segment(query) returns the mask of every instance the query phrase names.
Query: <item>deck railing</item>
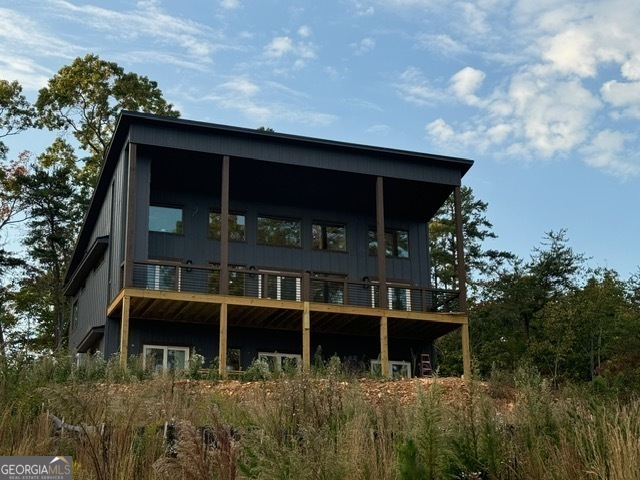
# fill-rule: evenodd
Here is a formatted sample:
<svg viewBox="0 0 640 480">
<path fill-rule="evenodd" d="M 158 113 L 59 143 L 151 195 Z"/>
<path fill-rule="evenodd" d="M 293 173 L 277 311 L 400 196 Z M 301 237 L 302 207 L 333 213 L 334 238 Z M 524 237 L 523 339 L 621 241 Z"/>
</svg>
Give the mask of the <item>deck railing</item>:
<svg viewBox="0 0 640 480">
<path fill-rule="evenodd" d="M 322 276 L 307 272 L 297 272 L 257 269 L 229 268 L 228 295 L 235 296 L 294 301 L 307 301 L 327 304 L 374 308 L 379 307 L 379 287 L 377 283 L 366 281 L 353 281 L 340 277 Z M 133 288 L 194 293 L 221 294 L 221 268 L 214 266 L 199 266 L 181 263 L 148 261 L 133 263 Z M 387 283 L 387 303 L 389 309 L 398 310 L 428 312 L 459 312 L 459 292 L 455 290 L 439 289 L 411 286 L 405 284 Z"/>
</svg>

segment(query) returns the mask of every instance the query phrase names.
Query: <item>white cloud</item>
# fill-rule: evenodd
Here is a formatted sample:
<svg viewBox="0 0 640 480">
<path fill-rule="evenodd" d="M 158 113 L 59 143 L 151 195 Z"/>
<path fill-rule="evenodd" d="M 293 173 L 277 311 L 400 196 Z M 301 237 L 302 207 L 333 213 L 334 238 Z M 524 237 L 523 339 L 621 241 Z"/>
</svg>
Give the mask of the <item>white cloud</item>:
<svg viewBox="0 0 640 480">
<path fill-rule="evenodd" d="M 463 146 L 480 151 L 491 150 L 494 155 L 521 158 L 530 160 L 567 158 L 576 152 L 588 165 L 618 176 L 640 175 L 636 151 L 640 151 L 640 139 L 626 133 L 637 128 L 624 122 L 640 119 L 640 38 L 637 34 L 637 26 L 640 21 L 640 2 L 587 0 L 560 4 L 553 0 L 484 0 L 476 2 L 456 2 L 457 12 L 433 15 L 441 27 L 416 37 L 419 47 L 461 58 L 465 55 L 480 55 L 489 65 L 481 70 L 471 67 L 461 68 L 448 79 L 427 76 L 415 67 L 407 68 L 393 84 L 404 101 L 421 107 L 440 108 L 439 119 L 427 122 L 425 128 L 428 136 L 441 145 L 456 150 Z M 416 14 L 430 3 L 417 0 L 398 0 L 385 3 L 388 7 Z M 446 110 L 453 98 L 459 102 L 454 114 L 447 115 Z M 615 122 L 602 134 L 602 123 Z M 461 108 L 470 109 L 457 119 Z M 489 69 L 493 72 L 490 80 L 485 74 Z M 454 38 L 447 31 L 458 31 Z"/>
<path fill-rule="evenodd" d="M 293 44 L 292 40 L 288 37 L 275 37 L 265 48 L 265 52 L 267 56 L 272 57 L 281 57 L 286 54 L 293 51 Z"/>
<path fill-rule="evenodd" d="M 437 53 L 443 53 L 449 55 L 459 54 L 467 51 L 467 47 L 459 41 L 454 39 L 447 34 L 427 34 L 423 33 L 417 36 L 417 42 L 418 46 L 425 48 Z"/>
<path fill-rule="evenodd" d="M 298 35 L 304 38 L 311 36 L 312 32 L 311 28 L 307 25 L 302 25 L 298 30 Z"/>
<path fill-rule="evenodd" d="M 293 57 L 293 62 L 291 66 L 295 70 L 299 70 L 305 67 L 308 61 L 316 57 L 315 47 L 312 43 L 303 41 L 295 42 L 288 36 L 279 36 L 272 39 L 271 42 L 264 47 L 265 56 L 270 59 L 275 60 L 279 60 L 291 56 Z"/>
<path fill-rule="evenodd" d="M 606 171 L 619 177 L 626 178 L 640 175 L 640 154 L 636 151 L 630 154 L 627 143 L 634 143 L 638 140 L 634 136 L 607 129 L 600 132 L 581 150 L 585 157 L 587 163 L 592 166 Z"/>
<path fill-rule="evenodd" d="M 486 75 L 485 73 L 480 70 L 475 69 L 471 67 L 465 67 L 452 76 L 450 82 L 450 89 L 453 91 L 454 95 L 464 102 L 470 105 L 477 105 L 480 101 L 476 95 L 476 91 L 481 85 Z"/>
<path fill-rule="evenodd" d="M 399 75 L 398 79 L 394 85 L 398 93 L 405 101 L 421 106 L 430 106 L 443 100 L 444 95 L 443 92 L 431 86 L 420 70 L 414 67 L 409 67 Z"/>
<path fill-rule="evenodd" d="M 51 14 L 79 23 L 96 31 L 104 31 L 118 39 L 127 38 L 145 38 L 162 46 L 179 46 L 185 54 L 206 62 L 211 54 L 221 46 L 217 43 L 218 37 L 209 27 L 197 22 L 169 15 L 162 10 L 155 1 L 139 2 L 134 10 L 124 11 L 119 11 L 88 5 L 77 6 L 65 0 L 51 0 Z"/>
<path fill-rule="evenodd" d="M 351 47 L 354 51 L 356 55 L 362 55 L 368 53 L 374 49 L 376 43 L 374 39 L 367 37 L 356 43 L 351 43 Z"/>
<path fill-rule="evenodd" d="M 365 132 L 377 135 L 384 135 L 388 134 L 391 130 L 391 126 L 382 124 L 376 124 L 378 125 L 373 125 L 366 129 Z"/>
<path fill-rule="evenodd" d="M 223 9 L 230 10 L 236 9 L 240 7 L 241 5 L 239 0 L 220 0 L 220 4 Z"/>
<path fill-rule="evenodd" d="M 594 52 L 594 40 L 593 36 L 583 29 L 569 29 L 542 41 L 542 45 L 543 51 L 542 58 L 552 64 L 555 69 L 562 73 L 572 73 L 584 77 L 592 77 L 596 75 L 597 62 L 597 58 L 590 52 Z"/>
<path fill-rule="evenodd" d="M 0 77 L 11 81 L 18 80 L 25 90 L 31 90 L 36 91 L 45 86 L 53 71 L 43 66 L 41 61 L 36 60 L 37 57 L 44 58 L 52 57 L 67 60 L 73 58 L 79 47 L 60 39 L 46 28 L 30 18 L 16 11 L 5 8 L 0 8 L 0 43 L 2 47 L 0 51 Z"/>
<path fill-rule="evenodd" d="M 245 76 L 240 76 L 231 79 L 215 87 L 212 93 L 200 98 L 200 101 L 210 102 L 221 108 L 239 112 L 251 122 L 255 124 L 267 124 L 272 125 L 278 122 L 289 122 L 295 124 L 314 126 L 325 126 L 334 123 L 338 117 L 334 115 L 315 111 L 304 108 L 295 103 L 304 95 L 275 82 L 266 82 L 259 84 Z M 286 101 L 280 101 L 272 100 L 280 94 L 286 96 Z"/>
<path fill-rule="evenodd" d="M 621 73 L 623 77 L 629 80 L 640 80 L 640 57 L 636 56 L 631 59 L 627 61 L 622 65 L 621 69 Z"/>
<path fill-rule="evenodd" d="M 428 135 L 435 138 L 438 142 L 443 143 L 447 143 L 455 137 L 455 132 L 453 128 L 442 118 L 439 118 L 426 125 L 425 129 Z"/>
</svg>

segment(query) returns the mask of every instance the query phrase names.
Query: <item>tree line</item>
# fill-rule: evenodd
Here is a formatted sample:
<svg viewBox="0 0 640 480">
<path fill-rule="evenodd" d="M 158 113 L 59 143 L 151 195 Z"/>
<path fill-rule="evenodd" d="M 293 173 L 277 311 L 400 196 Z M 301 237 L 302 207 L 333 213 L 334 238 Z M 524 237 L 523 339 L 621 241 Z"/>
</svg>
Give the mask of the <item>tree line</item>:
<svg viewBox="0 0 640 480">
<path fill-rule="evenodd" d="M 35 103 L 28 102 L 18 81 L 0 80 L 0 354 L 17 351 L 39 352 L 64 347 L 71 308 L 63 293 L 65 271 L 120 111 L 124 109 L 178 117 L 179 113 L 164 97 L 157 83 L 89 53 L 59 70 L 39 92 Z M 513 371 L 523 364 L 533 365 L 556 384 L 566 380 L 592 380 L 597 377 L 612 382 L 625 378 L 640 385 L 640 297 L 640 271 L 626 280 L 611 269 L 588 269 L 586 256 L 571 249 L 566 230 L 547 232 L 526 260 L 510 252 L 486 249 L 487 242 L 496 236 L 487 217 L 488 204 L 475 197 L 471 188 L 462 187 L 462 209 L 473 365 L 477 374 L 487 376 L 496 371 Z M 429 224 L 432 283 L 435 288 L 458 288 L 453 197 L 446 202 Z M 46 129 L 56 133 L 54 142 L 37 156 L 26 149 L 12 157 L 3 139 L 31 129 Z M 459 332 L 455 332 L 437 342 L 440 374 L 461 374 L 462 366 Z"/>
<path fill-rule="evenodd" d="M 486 216 L 488 204 L 474 197 L 471 187 L 462 187 L 462 209 L 469 308 L 469 321 L 473 368 L 480 377 L 488 377 L 494 372 L 515 372 L 519 367 L 532 366 L 557 385 L 566 381 L 598 381 L 610 388 L 634 388 L 640 385 L 640 269 L 625 280 L 613 269 L 587 267 L 588 256 L 571 248 L 567 230 L 545 232 L 538 245 L 533 245 L 529 259 L 521 258 L 508 251 L 498 251 L 485 248 L 486 240 L 496 237 Z M 432 283 L 443 288 L 456 288 L 455 227 L 453 223 L 453 199 L 449 199 L 436 215 L 430 225 L 430 247 L 433 260 Z M 462 371 L 459 331 L 437 341 L 441 373 L 459 375 Z"/>
<path fill-rule="evenodd" d="M 89 54 L 60 69 L 39 92 L 35 103 L 31 104 L 23 94 L 19 81 L 0 80 L 0 354 L 8 348 L 36 352 L 54 349 L 64 345 L 67 333 L 69 314 L 69 300 L 63 296 L 64 276 L 84 214 L 87 208 L 120 111 L 131 110 L 177 117 L 179 113 L 164 98 L 156 82 L 125 70 L 116 64 Z M 12 159 L 2 138 L 22 133 L 31 128 L 46 129 L 56 133 L 56 139 L 43 153 L 36 155 L 26 149 Z M 21 233 L 19 249 L 10 239 L 17 239 L 16 231 Z"/>
</svg>

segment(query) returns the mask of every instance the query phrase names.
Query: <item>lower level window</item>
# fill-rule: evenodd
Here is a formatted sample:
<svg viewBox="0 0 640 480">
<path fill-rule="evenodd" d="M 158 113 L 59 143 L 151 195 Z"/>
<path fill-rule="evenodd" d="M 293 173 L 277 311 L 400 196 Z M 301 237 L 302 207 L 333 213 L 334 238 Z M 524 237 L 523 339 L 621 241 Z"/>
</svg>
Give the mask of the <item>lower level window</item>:
<svg viewBox="0 0 640 480">
<path fill-rule="evenodd" d="M 392 378 L 411 378 L 411 365 L 409 362 L 401 361 L 388 361 L 389 368 Z M 372 374 L 377 375 L 382 375 L 381 366 L 381 360 L 371 360 L 371 370 Z"/>
<path fill-rule="evenodd" d="M 270 370 L 277 371 L 275 370 L 289 371 L 293 369 L 299 369 L 301 364 L 301 355 L 297 354 L 291 354 L 272 352 L 259 352 L 258 359 L 266 362 L 269 366 Z"/>
<path fill-rule="evenodd" d="M 182 370 L 187 368 L 189 357 L 189 348 L 185 347 L 166 346 L 156 345 L 144 345 L 143 350 L 144 359 L 143 362 L 145 368 L 149 368 L 153 371 L 160 372 L 166 370 Z"/>
</svg>

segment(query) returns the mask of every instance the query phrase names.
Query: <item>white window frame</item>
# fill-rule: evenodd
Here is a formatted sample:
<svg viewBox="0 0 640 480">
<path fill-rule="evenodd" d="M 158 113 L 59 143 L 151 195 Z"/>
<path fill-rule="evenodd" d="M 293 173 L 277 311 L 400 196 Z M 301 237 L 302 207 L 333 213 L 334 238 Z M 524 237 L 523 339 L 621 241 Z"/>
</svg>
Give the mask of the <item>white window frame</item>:
<svg viewBox="0 0 640 480">
<path fill-rule="evenodd" d="M 300 354 L 294 354 L 274 352 L 258 352 L 258 360 L 262 360 L 268 357 L 274 358 L 277 371 L 278 370 L 282 370 L 282 359 L 288 358 L 295 359 L 298 370 L 301 368 L 302 358 Z"/>
<path fill-rule="evenodd" d="M 406 361 L 393 361 L 391 360 L 388 362 L 389 370 L 394 378 L 394 367 L 399 367 L 405 369 L 407 375 L 402 375 L 401 378 L 412 378 L 411 371 L 411 363 Z M 376 370 L 381 371 L 381 361 L 377 359 L 371 359 L 370 363 L 371 373 L 375 375 Z"/>
<path fill-rule="evenodd" d="M 143 368 L 146 368 L 147 349 L 154 349 L 163 350 L 163 360 L 162 371 L 166 371 L 168 368 L 167 364 L 168 362 L 168 351 L 170 350 L 185 351 L 185 362 L 184 369 L 187 369 L 189 364 L 190 350 L 188 347 L 177 346 L 167 345 L 161 345 L 143 344 Z"/>
</svg>

